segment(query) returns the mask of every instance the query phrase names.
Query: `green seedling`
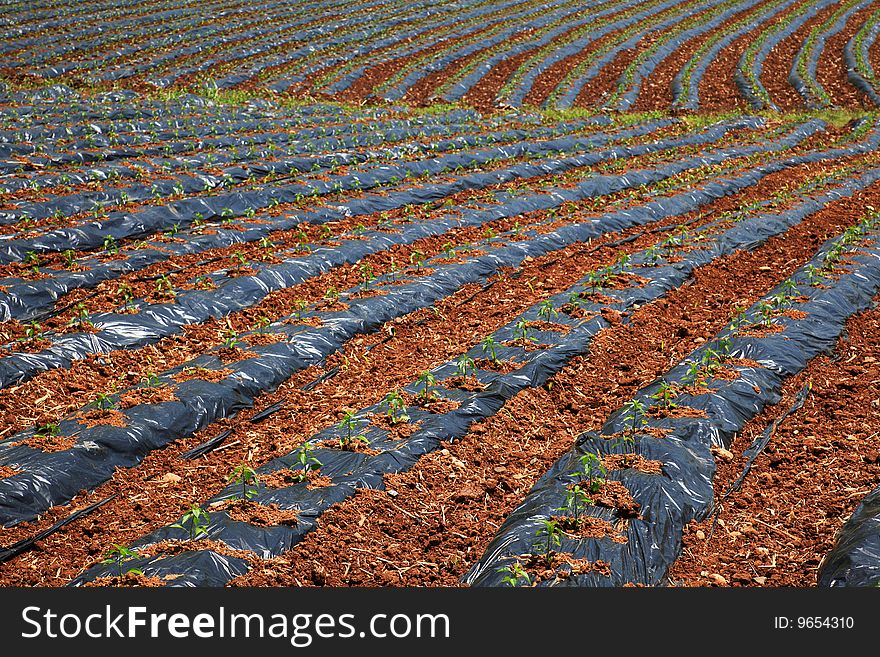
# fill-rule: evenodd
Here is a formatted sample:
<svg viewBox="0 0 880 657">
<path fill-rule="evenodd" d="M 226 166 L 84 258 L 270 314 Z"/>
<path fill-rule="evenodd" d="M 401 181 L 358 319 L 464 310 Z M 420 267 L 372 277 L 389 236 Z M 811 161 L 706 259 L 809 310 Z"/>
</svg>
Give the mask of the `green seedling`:
<svg viewBox="0 0 880 657">
<path fill-rule="evenodd" d="M 61 254 L 64 260 L 65 265 L 69 268 L 73 268 L 76 263 L 76 252 L 72 249 L 65 249 Z"/>
<path fill-rule="evenodd" d="M 103 248 L 106 253 L 110 255 L 115 255 L 119 253 L 119 248 L 117 243 L 115 239 L 112 235 L 106 235 L 103 241 Z"/>
<path fill-rule="evenodd" d="M 307 302 L 303 299 L 299 299 L 294 302 L 294 310 L 291 315 L 293 319 L 297 320 L 302 319 L 304 312 L 308 306 Z"/>
<path fill-rule="evenodd" d="M 402 394 L 398 391 L 391 391 L 386 397 L 383 403 L 386 407 L 386 412 L 392 425 L 401 422 L 406 422 L 410 420 L 410 416 L 406 413 L 406 404 Z"/>
<path fill-rule="evenodd" d="M 271 239 L 267 237 L 260 238 L 259 245 L 262 250 L 263 250 L 262 259 L 265 260 L 271 259 L 274 255 L 274 251 L 275 245 Z"/>
<path fill-rule="evenodd" d="M 581 488 L 577 483 L 566 489 L 564 504 L 556 510 L 571 516 L 573 520 L 575 527 L 579 527 L 581 520 L 581 514 L 587 505 L 592 504 L 592 501 L 585 490 Z"/>
<path fill-rule="evenodd" d="M 417 380 L 417 384 L 422 384 L 422 389 L 417 393 L 417 397 L 425 401 L 429 401 L 437 397 L 437 393 L 430 390 L 430 386 L 437 384 L 437 380 L 434 374 L 430 371 L 426 370 L 421 373 Z"/>
<path fill-rule="evenodd" d="M 251 328 L 259 334 L 264 334 L 266 330 L 271 324 L 271 319 L 265 316 L 260 316 Z"/>
<path fill-rule="evenodd" d="M 150 388 L 158 388 L 163 386 L 162 381 L 156 373 L 152 372 L 147 372 L 143 380 L 145 387 Z"/>
<path fill-rule="evenodd" d="M 339 291 L 334 287 L 329 287 L 325 293 L 323 298 L 329 303 L 332 304 L 338 301 L 340 297 Z"/>
<path fill-rule="evenodd" d="M 589 453 L 589 452 L 580 457 L 579 461 L 581 468 L 577 474 L 583 479 L 587 481 L 587 492 L 592 493 L 596 493 L 604 483 L 607 472 L 598 453 Z"/>
<path fill-rule="evenodd" d="M 718 353 L 714 350 L 710 348 L 706 348 L 701 357 L 701 366 L 703 371 L 710 375 L 714 373 L 721 365 L 721 359 Z"/>
<path fill-rule="evenodd" d="M 701 365 L 699 361 L 689 361 L 687 372 L 683 378 L 684 380 L 693 385 L 700 385 L 703 383 L 702 370 Z"/>
<path fill-rule="evenodd" d="M 558 317 L 559 313 L 555 308 L 551 300 L 548 299 L 543 301 L 539 304 L 538 317 L 547 320 Z"/>
<path fill-rule="evenodd" d="M 481 344 L 481 347 L 484 354 L 486 354 L 487 358 L 494 363 L 499 362 L 497 355 L 495 346 L 496 344 L 494 338 L 490 335 L 485 338 Z"/>
<path fill-rule="evenodd" d="M 471 374 L 476 374 L 476 365 L 474 360 L 465 354 L 456 361 L 456 371 L 458 375 L 466 378 Z"/>
<path fill-rule="evenodd" d="M 74 314 L 74 318 L 71 320 L 70 325 L 75 326 L 93 326 L 92 322 L 88 320 L 89 312 L 87 305 L 81 301 L 75 304 L 73 308 Z"/>
<path fill-rule="evenodd" d="M 246 262 L 246 258 L 242 251 L 237 250 L 231 254 L 230 258 L 234 264 L 234 269 L 238 270 L 244 266 Z"/>
<path fill-rule="evenodd" d="M 359 423 L 354 413 L 350 411 L 345 411 L 343 418 L 338 425 L 339 429 L 345 431 L 345 435 L 340 438 L 340 446 L 344 448 L 350 446 L 355 440 L 369 445 L 367 438 L 363 435 L 356 433 L 358 429 Z"/>
<path fill-rule="evenodd" d="M 137 550 L 128 548 L 119 544 L 113 544 L 111 548 L 105 553 L 102 564 L 113 565 L 117 566 L 117 575 L 120 579 L 126 574 L 132 574 L 143 575 L 142 571 L 137 568 L 131 568 L 123 572 L 123 560 L 131 558 L 135 558 L 139 556 Z"/>
<path fill-rule="evenodd" d="M 410 258 L 410 262 L 415 265 L 417 270 L 420 270 L 425 261 L 426 257 L 422 252 L 416 250 L 412 252 Z"/>
<path fill-rule="evenodd" d="M 631 436 L 635 434 L 637 430 L 647 424 L 647 420 L 645 416 L 647 409 L 643 402 L 637 399 L 632 400 L 623 407 L 624 412 L 623 419 L 626 425 L 626 432 Z"/>
<path fill-rule="evenodd" d="M 508 574 L 502 578 L 502 582 L 507 584 L 512 587 L 518 587 L 521 581 L 526 586 L 531 586 L 531 579 L 529 575 L 524 569 L 521 563 L 518 560 L 509 565 L 511 566 L 499 568 L 497 572 Z"/>
<path fill-rule="evenodd" d="M 546 519 L 541 521 L 542 525 L 536 535 L 539 539 L 543 537 L 544 557 L 548 566 L 552 563 L 553 555 L 553 546 L 559 546 L 561 542 L 561 537 L 562 531 L 556 519 Z"/>
<path fill-rule="evenodd" d="M 24 259 L 24 264 L 30 266 L 33 273 L 39 273 L 40 269 L 39 270 L 40 261 L 39 257 L 37 253 L 33 251 L 29 251 L 26 255 Z"/>
<path fill-rule="evenodd" d="M 653 245 L 645 251 L 646 262 L 652 266 L 658 266 L 662 258 L 662 249 L 657 245 Z"/>
<path fill-rule="evenodd" d="M 185 529 L 189 531 L 189 540 L 194 541 L 202 537 L 208 535 L 208 529 L 210 525 L 209 513 L 194 503 L 189 510 L 182 516 L 181 521 L 170 526 L 174 528 Z"/>
<path fill-rule="evenodd" d="M 744 309 L 739 306 L 735 306 L 734 310 L 736 313 L 730 322 L 729 327 L 731 331 L 738 331 L 739 329 L 749 325 L 749 320 Z"/>
<path fill-rule="evenodd" d="M 49 422 L 37 426 L 34 432 L 35 436 L 42 437 L 54 437 L 60 435 L 60 428 L 58 424 Z"/>
<path fill-rule="evenodd" d="M 223 347 L 229 349 L 235 348 L 239 342 L 239 335 L 233 328 L 229 328 L 223 333 L 222 337 L 224 338 Z"/>
<path fill-rule="evenodd" d="M 662 381 L 657 391 L 651 398 L 657 401 L 661 408 L 668 409 L 677 407 L 677 404 L 673 400 L 676 398 L 677 394 L 674 387 L 666 381 Z"/>
<path fill-rule="evenodd" d="M 306 442 L 301 446 L 297 456 L 297 463 L 300 467 L 294 472 L 297 482 L 301 483 L 306 480 L 309 472 L 318 470 L 324 464 L 313 455 L 313 447 L 310 443 Z"/>
<path fill-rule="evenodd" d="M 807 283 L 812 287 L 819 287 L 825 279 L 820 268 L 815 267 L 814 265 L 810 264 L 805 267 L 804 271 L 807 279 Z"/>
<path fill-rule="evenodd" d="M 368 263 L 362 263 L 359 269 L 361 277 L 361 286 L 364 291 L 368 290 L 370 285 L 376 278 L 372 266 Z"/>
<path fill-rule="evenodd" d="M 95 399 L 88 405 L 98 410 L 109 410 L 115 408 L 116 405 L 110 395 L 103 393 L 97 393 Z"/>
<path fill-rule="evenodd" d="M 157 296 L 162 297 L 173 298 L 177 297 L 175 292 L 171 281 L 165 273 L 157 279 L 155 287 Z"/>
<path fill-rule="evenodd" d="M 781 288 L 781 292 L 785 297 L 789 301 L 800 295 L 799 291 L 795 282 L 792 278 L 788 278 L 782 283 Z"/>
<path fill-rule="evenodd" d="M 23 338 L 19 338 L 22 340 L 28 340 L 37 339 L 41 336 L 42 328 L 40 324 L 34 320 L 31 320 L 28 324 L 25 329 L 25 334 Z"/>
<path fill-rule="evenodd" d="M 513 333 L 513 337 L 520 340 L 523 346 L 530 342 L 537 342 L 537 338 L 531 335 L 531 329 L 529 328 L 527 320 L 521 319 L 516 322 Z"/>
<path fill-rule="evenodd" d="M 117 287 L 116 297 L 122 301 L 124 307 L 130 306 L 134 300 L 133 288 L 128 284 L 123 282 Z"/>
<path fill-rule="evenodd" d="M 233 483 L 241 486 L 241 499 L 246 500 L 258 493 L 258 477 L 255 471 L 244 463 L 235 467 L 227 477 L 227 483 Z"/>
<path fill-rule="evenodd" d="M 758 302 L 756 306 L 757 316 L 758 316 L 760 325 L 766 328 L 773 326 L 775 322 L 774 313 L 775 310 L 773 304 L 763 300 Z"/>
<path fill-rule="evenodd" d="M 455 250 L 450 242 L 447 242 L 443 244 L 442 250 L 444 254 L 447 258 L 453 258 L 456 254 Z"/>
</svg>

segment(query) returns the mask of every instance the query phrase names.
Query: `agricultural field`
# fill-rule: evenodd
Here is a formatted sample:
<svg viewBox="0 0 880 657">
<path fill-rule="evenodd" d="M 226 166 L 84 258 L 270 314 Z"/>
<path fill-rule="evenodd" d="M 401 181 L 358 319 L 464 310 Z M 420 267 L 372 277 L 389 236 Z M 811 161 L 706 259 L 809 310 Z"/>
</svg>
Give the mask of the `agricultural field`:
<svg viewBox="0 0 880 657">
<path fill-rule="evenodd" d="M 484 587 L 488 586 L 861 587 L 880 584 L 880 147 L 880 3 L 867 0 L 533 0 L 113 1 L 4 3 L 0 47 L 0 587 Z"/>
</svg>

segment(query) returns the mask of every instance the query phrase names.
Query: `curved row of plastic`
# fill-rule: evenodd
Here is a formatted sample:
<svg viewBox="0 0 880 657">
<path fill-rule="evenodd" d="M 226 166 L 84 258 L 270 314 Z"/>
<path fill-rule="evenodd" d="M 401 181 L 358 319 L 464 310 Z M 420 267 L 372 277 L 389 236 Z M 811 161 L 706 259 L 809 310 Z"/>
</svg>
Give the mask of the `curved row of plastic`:
<svg viewBox="0 0 880 657">
<path fill-rule="evenodd" d="M 264 558 L 274 558 L 290 550 L 312 529 L 327 508 L 350 497 L 358 487 L 384 489 L 383 475 L 408 470 L 421 456 L 440 447 L 442 442 L 463 438 L 471 424 L 496 414 L 508 400 L 526 388 L 541 386 L 576 356 L 588 354 L 592 337 L 610 325 L 602 311 L 616 311 L 624 320 L 633 309 L 656 300 L 688 279 L 695 269 L 738 250 L 753 250 L 772 236 L 780 235 L 814 212 L 878 181 L 880 170 L 820 194 L 807 186 L 793 207 L 780 213 L 735 213 L 699 227 L 699 250 L 693 250 L 687 236 L 681 240 L 681 250 L 668 246 L 658 258 L 657 245 L 633 254 L 627 263 L 613 267 L 616 277 L 638 276 L 641 284 L 627 288 L 602 290 L 608 301 L 592 300 L 593 272 L 565 291 L 541 301 L 492 334 L 496 359 L 516 363 L 517 369 L 505 375 L 476 367 L 470 372 L 460 364 L 487 358 L 484 342 L 431 370 L 438 383 L 426 388 L 417 380 L 402 388 L 414 398 L 431 393 L 458 403 L 459 407 L 441 414 L 427 412 L 416 405 L 396 409 L 418 428 L 403 439 L 369 422 L 372 415 L 395 414 L 386 400 L 354 412 L 356 432 L 363 434 L 374 454 L 360 453 L 332 447 L 346 436 L 341 426 L 332 426 L 307 439 L 309 455 L 321 462 L 320 473 L 333 482 L 317 489 L 302 482 L 279 488 L 265 485 L 256 486 L 249 502 L 300 512 L 296 526 L 257 527 L 231 519 L 225 511 L 210 511 L 215 504 L 240 497 L 240 486 L 233 484 L 201 505 L 210 520 L 204 538 L 220 541 L 233 549 L 250 551 Z M 172 556 L 162 554 L 127 561 L 126 566 L 139 568 L 148 575 L 168 578 L 171 586 L 220 586 L 249 569 L 247 560 L 198 549 L 196 543 L 190 551 Z M 167 526 L 154 531 L 130 546 L 138 551 L 165 540 L 186 540 L 190 532 L 186 519 L 181 519 L 179 527 Z M 304 447 L 256 468 L 258 479 L 280 471 L 302 471 Z M 454 378 L 463 372 L 474 375 L 485 388 L 468 391 L 456 387 Z M 536 330 L 526 337 L 522 323 L 549 318 L 559 330 Z M 112 572 L 105 566 L 92 567 L 74 582 L 76 586 Z M 584 315 L 580 320 L 559 311 L 566 303 L 579 306 Z M 518 344 L 528 338 L 540 345 L 526 351 Z M 664 258 L 675 255 L 674 264 Z"/>
<path fill-rule="evenodd" d="M 631 403 L 612 413 L 600 431 L 581 434 L 572 448 L 549 469 L 505 521 L 483 555 L 462 580 L 473 586 L 501 585 L 515 562 L 554 551 L 593 563 L 600 560 L 611 567 L 607 574 L 594 571 L 562 578 L 560 586 L 585 586 L 660 585 L 681 550 L 683 527 L 689 522 L 706 518 L 713 509 L 714 446 L 729 447 L 734 435 L 766 405 L 778 402 L 784 381 L 804 369 L 812 358 L 832 348 L 850 316 L 871 306 L 872 299 L 880 288 L 880 250 L 876 217 L 867 217 L 838 238 L 826 242 L 811 261 L 746 311 L 742 321 L 726 328 L 659 379 L 639 391 L 633 399 L 643 410 Z M 566 491 L 584 477 L 582 457 L 591 454 L 600 460 L 610 454 L 629 453 L 663 463 L 660 475 L 630 467 L 606 472 L 607 479 L 622 482 L 640 509 L 637 517 L 620 518 L 614 508 L 585 504 L 583 514 L 604 520 L 616 529 L 604 538 L 588 538 L 562 532 L 557 548 L 546 541 L 546 521 L 564 514 Z M 687 390 L 705 385 L 703 392 L 681 392 L 672 402 L 689 413 L 652 414 L 650 408 L 662 408 L 664 386 Z M 709 363 L 737 372 L 737 378 L 712 376 L 713 370 L 699 369 Z M 848 261 L 845 267 L 827 269 L 831 252 Z M 816 284 L 815 271 L 821 271 L 821 287 Z M 782 315 L 784 308 L 794 309 L 796 314 Z M 762 333 L 757 326 L 774 329 Z"/>
</svg>

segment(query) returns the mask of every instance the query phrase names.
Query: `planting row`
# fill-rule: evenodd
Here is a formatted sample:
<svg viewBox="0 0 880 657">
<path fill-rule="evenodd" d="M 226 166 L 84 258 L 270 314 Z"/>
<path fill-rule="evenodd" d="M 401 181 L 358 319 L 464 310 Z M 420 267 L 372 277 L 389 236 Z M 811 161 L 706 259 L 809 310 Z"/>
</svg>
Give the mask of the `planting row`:
<svg viewBox="0 0 880 657">
<path fill-rule="evenodd" d="M 290 8 L 282 2 L 262 2 L 253 8 L 226 0 L 174 8 L 165 3 L 121 4 L 84 16 L 77 4 L 38 3 L 31 12 L 4 8 L 6 26 L 14 36 L 0 52 L 0 70 L 11 82 L 32 84 L 54 81 L 85 89 L 199 89 L 210 95 L 228 91 L 356 101 L 373 100 L 422 104 L 459 100 L 484 108 L 528 105 L 566 108 L 574 106 L 625 109 L 638 105 L 653 106 L 658 86 L 673 107 L 699 109 L 703 92 L 713 106 L 733 107 L 743 100 L 755 108 L 796 107 L 873 107 L 877 94 L 871 59 L 877 21 L 867 0 L 840 3 L 827 0 L 655 0 L 646 4 L 625 0 L 594 0 L 586 4 L 557 0 L 548 4 L 529 0 L 471 0 L 461 3 L 323 1 Z M 737 65 L 725 68 L 727 79 L 702 83 L 713 62 L 739 57 Z M 827 60 L 830 79 L 819 80 L 820 63 Z M 73 30 L 64 19 L 77 21 Z"/>
</svg>

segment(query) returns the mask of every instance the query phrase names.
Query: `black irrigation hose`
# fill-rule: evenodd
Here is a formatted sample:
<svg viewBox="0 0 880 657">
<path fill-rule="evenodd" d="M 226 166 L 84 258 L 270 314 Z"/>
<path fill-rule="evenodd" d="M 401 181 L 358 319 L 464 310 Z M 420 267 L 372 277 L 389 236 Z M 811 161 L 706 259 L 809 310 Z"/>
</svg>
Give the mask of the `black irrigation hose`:
<svg viewBox="0 0 880 657">
<path fill-rule="evenodd" d="M 180 455 L 179 458 L 183 460 L 193 460 L 212 451 L 221 445 L 229 435 L 233 433 L 234 429 L 228 429 L 213 437 L 192 449 Z"/>
<path fill-rule="evenodd" d="M 89 514 L 100 507 L 116 498 L 119 494 L 115 493 L 87 507 L 80 509 L 30 538 L 21 540 L 6 548 L 0 549 L 0 563 L 6 562 L 32 548 L 36 542 L 44 539 L 53 534 L 65 526 L 84 516 Z"/>
<path fill-rule="evenodd" d="M 743 482 L 750 471 L 755 460 L 770 442 L 780 424 L 788 417 L 803 407 L 811 389 L 811 383 L 807 382 L 796 396 L 792 406 L 781 415 L 770 422 L 760 436 L 754 440 L 750 446 L 743 454 L 747 459 L 742 472 L 717 502 L 709 535 L 710 540 L 712 536 L 724 501 L 733 493 L 739 490 Z"/>
</svg>

